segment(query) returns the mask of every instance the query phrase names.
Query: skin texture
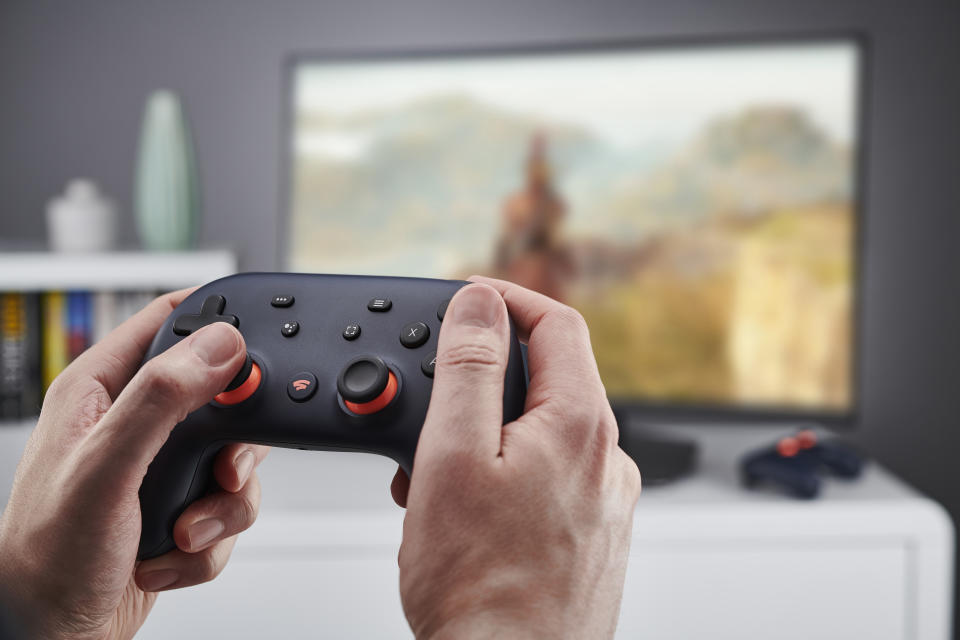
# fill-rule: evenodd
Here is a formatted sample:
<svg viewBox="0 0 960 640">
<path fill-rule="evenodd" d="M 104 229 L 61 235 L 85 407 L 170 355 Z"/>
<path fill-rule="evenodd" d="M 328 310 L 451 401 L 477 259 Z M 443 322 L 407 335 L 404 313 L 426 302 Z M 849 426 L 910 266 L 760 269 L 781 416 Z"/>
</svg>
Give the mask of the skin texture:
<svg viewBox="0 0 960 640">
<path fill-rule="evenodd" d="M 171 311 L 190 291 L 180 291 L 157 299 L 70 365 L 53 383 L 46 396 L 41 416 L 19 465 L 8 505 L 0 521 L 0 582 L 7 590 L 6 596 L 31 629 L 30 638 L 130 638 L 142 625 L 160 590 L 180 588 L 208 581 L 219 575 L 231 553 L 237 534 L 252 524 L 259 508 L 260 486 L 253 470 L 269 450 L 265 447 L 238 444 L 225 447 L 215 462 L 215 477 L 223 489 L 192 504 L 175 523 L 177 550 L 139 564 L 136 559 L 141 523 L 138 490 L 147 467 L 174 426 L 189 412 L 208 402 L 232 380 L 244 361 L 245 347 L 240 333 L 224 322 L 205 327 L 137 370 L 155 333 Z"/>
<path fill-rule="evenodd" d="M 418 638 L 611 638 L 617 621 L 640 478 L 635 464 L 617 447 L 617 428 L 603 389 L 582 316 L 562 304 L 509 283 L 478 278 L 482 283 L 464 287 L 451 301 L 440 333 L 433 394 L 416 455 L 413 482 L 399 470 L 391 488 L 397 503 L 407 508 L 399 557 L 401 598 L 410 626 Z M 208 402 L 231 381 L 245 358 L 241 334 L 223 322 L 203 328 L 137 370 L 156 330 L 189 290 L 159 298 L 71 364 L 49 389 L 40 419 L 22 458 L 8 505 L 0 521 L 0 584 L 7 588 L 6 601 L 32 626 L 30 638 L 130 638 L 140 628 L 160 591 L 207 582 L 221 573 L 237 538 L 256 518 L 261 494 L 254 469 L 268 449 L 239 443 L 224 448 L 214 465 L 221 491 L 194 502 L 175 523 L 177 550 L 141 563 L 135 561 L 141 525 L 138 491 L 147 468 L 174 426 L 192 411 Z M 508 355 L 508 309 L 529 349 L 530 382 L 524 416 L 502 427 L 502 386 Z"/>
<path fill-rule="evenodd" d="M 416 454 L 412 481 L 399 470 L 392 486 L 395 500 L 408 508 L 399 558 L 401 599 L 409 622 L 417 638 L 610 638 L 615 632 L 631 535 L 633 510 L 642 487 L 636 464 L 617 446 L 618 430 L 593 357 L 586 325 L 579 313 L 542 295 L 502 281 L 473 277 L 479 283 L 465 287 L 451 300 L 440 335 L 432 399 Z M 530 384 L 523 417 L 502 426 L 502 386 L 508 355 L 508 309 L 529 349 Z"/>
</svg>

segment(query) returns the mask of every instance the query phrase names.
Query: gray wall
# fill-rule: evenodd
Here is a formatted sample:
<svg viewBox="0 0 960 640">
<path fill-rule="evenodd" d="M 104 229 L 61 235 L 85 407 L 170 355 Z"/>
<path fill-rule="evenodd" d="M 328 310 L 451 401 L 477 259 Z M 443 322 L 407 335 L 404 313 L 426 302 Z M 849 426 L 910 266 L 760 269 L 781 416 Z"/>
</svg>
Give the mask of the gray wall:
<svg viewBox="0 0 960 640">
<path fill-rule="evenodd" d="M 960 251 L 960 208 L 958 26 L 960 15 L 956 1 L 850 3 L 843 0 L 690 0 L 526 2 L 499 0 L 301 2 L 54 2 L 6 0 L 0 7 L 0 239 L 42 241 L 44 201 L 71 176 L 84 173 L 100 181 L 129 210 L 132 164 L 143 99 L 150 89 L 164 85 L 182 93 L 195 130 L 205 199 L 203 241 L 236 247 L 246 270 L 282 267 L 277 251 L 281 142 L 281 66 L 286 53 L 298 50 L 469 46 L 689 34 L 710 34 L 851 28 L 863 29 L 872 39 L 866 243 L 864 416 L 856 438 L 887 465 L 960 515 L 960 483 L 954 469 L 960 450 Z M 128 220 L 124 237 L 135 238 Z"/>
</svg>

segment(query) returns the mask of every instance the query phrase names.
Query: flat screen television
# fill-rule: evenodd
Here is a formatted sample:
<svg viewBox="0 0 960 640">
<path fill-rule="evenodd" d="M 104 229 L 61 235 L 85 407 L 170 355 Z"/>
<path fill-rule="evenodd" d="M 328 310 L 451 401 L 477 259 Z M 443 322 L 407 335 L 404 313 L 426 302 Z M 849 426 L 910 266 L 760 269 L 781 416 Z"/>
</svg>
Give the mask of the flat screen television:
<svg viewBox="0 0 960 640">
<path fill-rule="evenodd" d="M 288 63 L 285 187 L 287 218 L 283 251 L 289 269 L 300 271 L 461 278 L 477 273 L 510 279 L 576 307 L 587 320 L 602 377 L 614 407 L 663 417 L 816 421 L 833 425 L 851 424 L 856 414 L 861 180 L 863 42 L 853 35 L 629 42 L 498 50 L 296 55 Z"/>
</svg>

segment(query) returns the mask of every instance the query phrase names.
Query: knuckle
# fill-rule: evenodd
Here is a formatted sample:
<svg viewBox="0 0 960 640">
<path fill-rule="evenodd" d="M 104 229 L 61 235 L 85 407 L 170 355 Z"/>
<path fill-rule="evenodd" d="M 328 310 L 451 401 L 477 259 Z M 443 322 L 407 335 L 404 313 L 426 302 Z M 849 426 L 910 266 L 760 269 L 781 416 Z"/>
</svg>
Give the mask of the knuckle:
<svg viewBox="0 0 960 640">
<path fill-rule="evenodd" d="M 245 493 L 240 496 L 238 503 L 238 515 L 239 531 L 247 530 L 256 520 L 259 512 L 259 500 L 254 496 L 248 493 Z"/>
<path fill-rule="evenodd" d="M 186 409 L 182 407 L 184 399 L 191 396 L 190 389 L 175 375 L 156 361 L 151 361 L 146 364 L 137 375 L 140 379 L 141 395 L 149 402 L 160 407 L 177 408 L 177 422 L 182 421 L 186 416 Z"/>
<path fill-rule="evenodd" d="M 596 438 L 599 445 L 606 449 L 614 449 L 618 443 L 619 439 L 619 428 L 613 416 L 606 413 L 600 417 L 596 430 Z"/>
<path fill-rule="evenodd" d="M 180 380 L 165 368 L 154 362 L 150 362 L 140 371 L 141 384 L 145 391 L 161 401 L 168 402 L 181 398 L 186 390 Z"/>
<path fill-rule="evenodd" d="M 502 358 L 499 352 L 492 345 L 482 342 L 470 342 L 456 345 L 446 350 L 438 356 L 437 366 L 444 369 L 466 371 L 482 371 L 501 366 Z"/>
<path fill-rule="evenodd" d="M 208 582 L 214 580 L 221 572 L 223 568 L 223 564 L 220 560 L 220 556 L 216 551 L 216 547 L 212 547 L 201 554 L 197 561 L 195 579 L 200 583 Z"/>
<path fill-rule="evenodd" d="M 558 304 L 558 306 L 550 311 L 551 319 L 567 331 L 574 331 L 581 336 L 589 335 L 588 326 L 585 319 L 581 313 L 568 305 Z"/>
</svg>

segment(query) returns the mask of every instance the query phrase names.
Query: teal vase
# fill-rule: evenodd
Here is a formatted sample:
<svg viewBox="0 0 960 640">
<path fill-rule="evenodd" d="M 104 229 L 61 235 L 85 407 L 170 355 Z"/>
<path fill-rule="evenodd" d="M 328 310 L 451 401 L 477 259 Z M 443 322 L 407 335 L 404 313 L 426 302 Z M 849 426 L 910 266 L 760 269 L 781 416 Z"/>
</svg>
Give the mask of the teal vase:
<svg viewBox="0 0 960 640">
<path fill-rule="evenodd" d="M 195 244 L 199 215 L 199 199 L 195 157 L 189 131 L 179 97 L 171 91 L 161 90 L 151 94 L 147 100 L 141 131 L 134 194 L 134 207 L 140 237 L 145 248 L 155 251 L 175 251 L 191 249 Z"/>
</svg>

